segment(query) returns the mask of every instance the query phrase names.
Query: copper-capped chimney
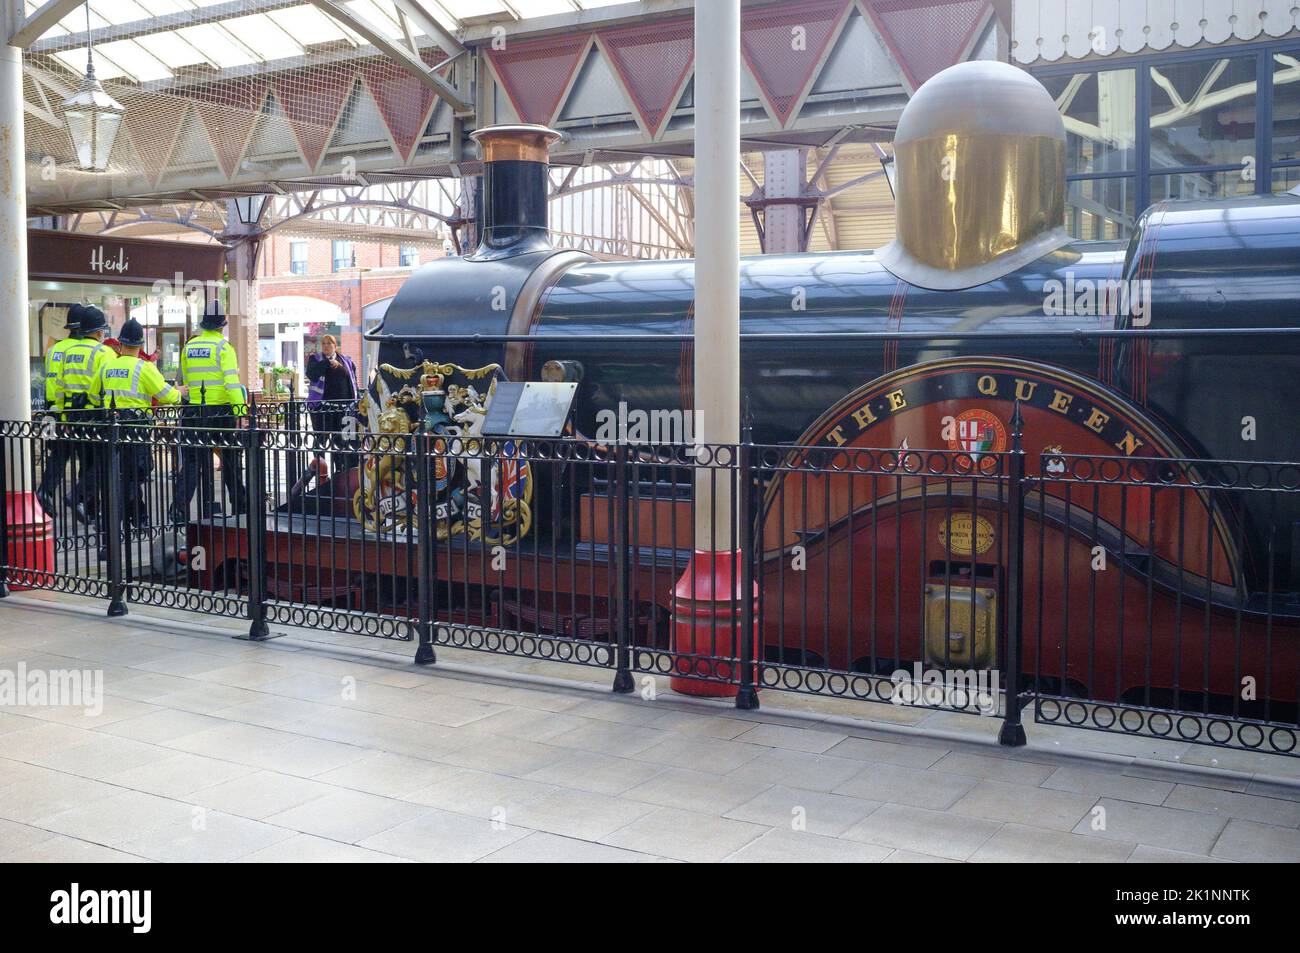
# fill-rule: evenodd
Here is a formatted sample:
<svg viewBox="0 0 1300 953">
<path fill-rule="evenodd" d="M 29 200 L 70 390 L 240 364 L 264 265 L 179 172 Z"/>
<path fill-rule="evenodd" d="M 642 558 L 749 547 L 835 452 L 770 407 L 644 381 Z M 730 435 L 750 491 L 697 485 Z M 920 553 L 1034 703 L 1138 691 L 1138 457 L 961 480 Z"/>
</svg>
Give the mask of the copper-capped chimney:
<svg viewBox="0 0 1300 953">
<path fill-rule="evenodd" d="M 471 257 L 482 260 L 507 257 L 551 248 L 548 231 L 548 175 L 550 146 L 563 138 L 561 133 L 541 125 L 516 124 L 486 127 L 472 132 L 471 137 L 480 147 L 484 164 L 482 188 L 482 227 L 479 247 Z"/>
</svg>

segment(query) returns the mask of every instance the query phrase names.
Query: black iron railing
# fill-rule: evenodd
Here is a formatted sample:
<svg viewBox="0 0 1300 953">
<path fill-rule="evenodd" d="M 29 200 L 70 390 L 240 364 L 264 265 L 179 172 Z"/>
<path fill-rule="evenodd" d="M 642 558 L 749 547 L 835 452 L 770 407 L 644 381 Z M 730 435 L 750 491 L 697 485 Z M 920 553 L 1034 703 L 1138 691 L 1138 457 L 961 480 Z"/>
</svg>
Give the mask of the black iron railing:
<svg viewBox="0 0 1300 953">
<path fill-rule="evenodd" d="M 272 638 L 276 625 L 294 625 L 415 643 L 415 662 L 433 664 L 439 646 L 605 668 L 617 692 L 632 692 L 646 676 L 667 676 L 689 691 L 735 696 L 737 705 L 755 707 L 763 691 L 791 691 L 997 717 L 1005 744 L 1024 743 L 1021 704 L 1030 704 L 1035 721 L 1295 755 L 1300 681 L 1300 563 L 1288 517 L 1300 488 L 1300 465 L 1049 455 L 1027 460 L 1015 425 L 1009 452 L 761 446 L 599 446 L 576 440 L 501 439 L 454 433 L 370 433 L 361 428 L 313 431 L 306 405 L 257 407 L 247 422 L 166 412 L 0 422 L 3 449 L 0 583 L 6 588 L 56 589 L 107 600 L 110 615 L 143 604 L 246 619 L 250 640 Z"/>
</svg>

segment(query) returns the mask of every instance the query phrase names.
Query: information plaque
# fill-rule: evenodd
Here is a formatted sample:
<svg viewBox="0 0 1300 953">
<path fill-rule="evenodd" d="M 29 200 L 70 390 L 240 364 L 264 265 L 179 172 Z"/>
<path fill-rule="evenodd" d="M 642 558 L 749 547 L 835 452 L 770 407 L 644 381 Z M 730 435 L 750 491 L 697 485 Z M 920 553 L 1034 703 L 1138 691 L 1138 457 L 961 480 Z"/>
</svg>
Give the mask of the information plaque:
<svg viewBox="0 0 1300 953">
<path fill-rule="evenodd" d="M 562 436 L 576 395 L 577 382 L 498 382 L 481 431 L 485 436 L 510 437 L 558 438 Z"/>
</svg>

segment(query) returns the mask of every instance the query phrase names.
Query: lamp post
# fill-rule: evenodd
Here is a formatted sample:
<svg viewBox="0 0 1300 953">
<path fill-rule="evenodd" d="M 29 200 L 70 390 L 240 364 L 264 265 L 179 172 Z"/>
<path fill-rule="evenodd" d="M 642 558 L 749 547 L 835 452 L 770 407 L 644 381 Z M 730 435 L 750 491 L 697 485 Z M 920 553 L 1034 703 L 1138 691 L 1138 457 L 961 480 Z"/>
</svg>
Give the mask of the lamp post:
<svg viewBox="0 0 1300 953">
<path fill-rule="evenodd" d="M 95 75 L 89 16 L 89 8 L 87 3 L 87 69 L 79 89 L 62 103 L 62 113 L 71 141 L 77 166 L 80 170 L 99 173 L 107 170 L 111 153 L 125 114 L 125 108 L 107 93 Z"/>
</svg>

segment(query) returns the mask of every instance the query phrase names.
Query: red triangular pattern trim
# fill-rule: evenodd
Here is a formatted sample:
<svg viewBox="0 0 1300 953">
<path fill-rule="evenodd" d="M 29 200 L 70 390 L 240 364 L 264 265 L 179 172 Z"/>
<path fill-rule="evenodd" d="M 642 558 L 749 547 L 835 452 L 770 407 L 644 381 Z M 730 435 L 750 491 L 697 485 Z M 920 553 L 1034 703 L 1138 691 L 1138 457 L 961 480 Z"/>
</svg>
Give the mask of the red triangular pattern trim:
<svg viewBox="0 0 1300 953">
<path fill-rule="evenodd" d="M 512 42 L 503 50 L 487 50 L 488 59 L 521 122 L 549 125 L 560 109 L 561 101 L 584 57 L 592 38 L 589 34 L 569 37 L 549 38 L 526 42 Z"/>
<path fill-rule="evenodd" d="M 259 79 L 249 79 L 191 90 L 190 96 L 196 100 L 196 110 L 208 134 L 219 163 L 228 180 L 235 177 L 241 159 L 254 131 L 258 114 L 269 90 L 268 83 Z"/>
<path fill-rule="evenodd" d="M 742 53 L 769 106 L 783 127 L 787 124 L 799 101 L 815 79 L 814 75 L 831 40 L 846 17 L 852 0 L 820 0 L 814 3 L 784 4 L 743 11 L 741 33 Z M 803 49 L 794 49 L 795 29 L 803 29 Z"/>
<path fill-rule="evenodd" d="M 657 138 L 682 93 L 693 66 L 694 46 L 694 26 L 692 18 L 683 18 L 599 32 L 598 37 L 642 121 L 652 138 Z"/>
<path fill-rule="evenodd" d="M 123 119 L 123 126 L 142 164 L 142 172 L 155 187 L 161 179 L 182 127 L 189 104 L 187 100 L 173 96 L 143 91 L 132 92 L 132 102 Z"/>
<path fill-rule="evenodd" d="M 334 131 L 356 80 L 354 69 L 335 66 L 322 66 L 307 70 L 310 82 L 304 82 L 303 72 L 282 74 L 271 81 L 278 102 L 288 121 L 309 170 L 315 171 Z"/>
<path fill-rule="evenodd" d="M 428 123 L 436 98 L 432 90 L 412 74 L 404 70 L 397 70 L 389 63 L 377 62 L 362 67 L 362 76 L 378 107 L 398 151 L 404 162 L 409 160 Z M 428 65 L 433 66 L 432 54 L 427 53 L 422 57 Z M 450 76 L 450 64 L 440 72 L 444 79 Z"/>
<path fill-rule="evenodd" d="M 937 73 L 961 61 L 974 38 L 974 34 L 985 24 L 993 9 L 989 0 L 861 0 L 862 5 L 874 23 L 914 90 Z"/>
</svg>

